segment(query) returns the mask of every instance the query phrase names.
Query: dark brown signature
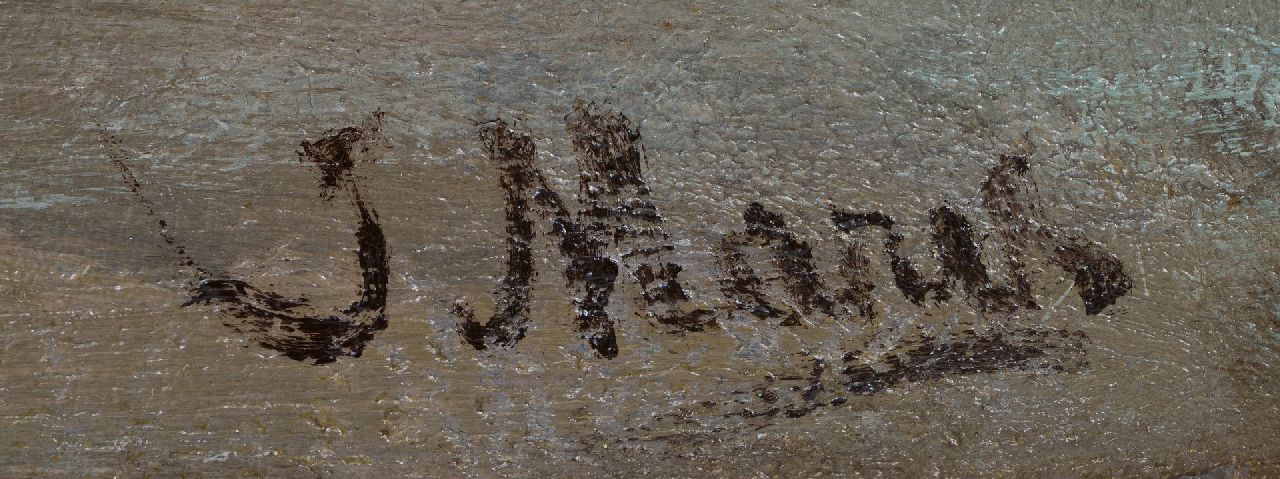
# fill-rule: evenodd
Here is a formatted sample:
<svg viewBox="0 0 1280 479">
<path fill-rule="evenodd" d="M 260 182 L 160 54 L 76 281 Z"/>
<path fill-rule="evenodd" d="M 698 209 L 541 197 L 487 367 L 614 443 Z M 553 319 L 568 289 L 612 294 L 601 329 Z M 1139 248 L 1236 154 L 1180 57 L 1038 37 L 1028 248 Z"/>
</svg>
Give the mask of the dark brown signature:
<svg viewBox="0 0 1280 479">
<path fill-rule="evenodd" d="M 820 314 L 842 321 L 869 321 L 879 314 L 871 268 L 883 263 L 893 278 L 893 288 L 918 307 L 961 300 L 986 316 L 1040 309 L 1032 290 L 1043 269 L 1033 272 L 1027 262 L 1037 258 L 1056 266 L 1074 285 L 1087 315 L 1099 314 L 1127 293 L 1132 286 L 1121 262 L 1098 243 L 1082 236 L 1065 234 L 1043 214 L 1028 158 L 999 154 L 981 187 L 982 205 L 1003 246 L 993 254 L 983 249 L 984 238 L 960 210 L 946 203 L 929 211 L 928 230 L 938 268 L 926 272 L 904 253 L 897 220 L 883 213 L 830 206 L 830 227 L 841 234 L 841 254 L 835 260 L 838 282 L 824 280 L 810 244 L 790 227 L 784 215 L 753 202 L 742 213 L 742 229 L 725 234 L 716 246 L 719 291 L 725 300 L 720 307 L 694 307 L 681 277 L 682 267 L 671 258 L 678 254 L 644 178 L 645 152 L 640 132 L 627 116 L 579 100 L 563 120 L 577 159 L 579 187 L 572 205 L 555 190 L 537 164 L 533 138 L 499 118 L 478 125 L 479 141 L 493 166 L 505 204 L 506 273 L 497 286 L 494 314 L 482 322 L 463 299 L 452 306 L 462 340 L 478 350 L 516 347 L 529 331 L 539 234 L 550 236 L 549 253 L 563 258 L 563 277 L 573 290 L 576 326 L 596 356 L 612 359 L 623 352 L 608 306 L 619 279 L 637 283 L 647 317 L 677 337 L 714 333 L 725 318 L 748 316 L 786 328 L 801 325 L 804 318 Z M 302 142 L 299 159 L 319 171 L 322 202 L 344 197 L 356 216 L 356 259 L 362 271 L 361 294 L 348 305 L 329 309 L 314 306 L 306 296 L 287 296 L 253 286 L 248 280 L 215 273 L 195 263 L 164 220 L 158 218 L 125 160 L 127 156 L 116 137 L 104 134 L 111 160 L 138 201 L 143 204 L 183 268 L 192 270 L 195 282 L 187 305 L 215 305 L 231 328 L 292 359 L 323 365 L 344 356 L 357 357 L 387 324 L 388 248 L 376 211 L 361 197 L 361 180 L 351 172 L 359 163 L 376 161 L 384 115 L 376 112 L 360 125 L 329 131 L 320 139 Z M 924 337 L 897 345 L 896 352 L 870 362 L 861 351 L 848 351 L 841 360 L 842 390 L 852 394 L 871 394 L 899 383 L 1008 369 L 1078 370 L 1087 365 L 1083 352 L 1088 339 L 1082 332 L 1012 325 L 996 332 L 979 333 L 970 328 L 947 338 Z M 810 373 L 781 378 L 799 382 L 800 404 L 742 411 L 742 416 L 802 415 L 817 407 L 845 402 L 843 395 L 820 400 L 827 388 L 820 377 L 832 367 L 827 360 L 813 359 Z M 1005 274 L 997 275 L 987 269 L 988 261 L 1003 261 Z M 768 285 L 777 282 L 786 297 L 770 294 Z M 770 405 L 776 393 L 756 395 Z M 777 273 L 768 278 L 757 273 L 761 267 Z"/>
</svg>

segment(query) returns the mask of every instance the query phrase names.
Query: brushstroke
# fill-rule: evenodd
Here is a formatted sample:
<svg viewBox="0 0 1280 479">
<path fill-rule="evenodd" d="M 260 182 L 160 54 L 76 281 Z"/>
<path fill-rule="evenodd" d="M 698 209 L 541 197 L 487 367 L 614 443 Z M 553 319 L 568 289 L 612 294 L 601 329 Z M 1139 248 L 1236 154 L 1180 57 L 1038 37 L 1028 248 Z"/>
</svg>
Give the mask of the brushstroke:
<svg viewBox="0 0 1280 479">
<path fill-rule="evenodd" d="M 534 201 L 541 176 L 533 167 L 536 149 L 530 136 L 512 131 L 505 122 L 500 119 L 485 123 L 480 130 L 480 139 L 491 161 L 500 171 L 499 182 L 504 192 L 506 225 L 507 272 L 495 294 L 498 305 L 488 323 L 478 323 L 470 306 L 460 299 L 451 310 L 463 320 L 460 328 L 464 340 L 478 350 L 486 349 L 490 345 L 512 347 L 524 337 L 529 326 L 529 315 L 532 296 L 531 281 L 536 274 L 532 249 L 536 234 L 533 221 L 528 214 Z"/>
<path fill-rule="evenodd" d="M 818 274 L 811 248 L 807 242 L 799 240 L 786 224 L 781 215 L 767 210 L 759 202 L 752 202 L 743 213 L 743 219 L 746 225 L 745 235 L 759 246 L 767 247 L 772 254 L 772 261 L 781 270 L 784 289 L 799 305 L 805 314 L 818 310 L 829 315 L 834 315 L 834 303 L 824 292 L 826 287 Z"/>
<path fill-rule="evenodd" d="M 611 241 L 621 253 L 622 264 L 640 286 L 649 316 L 676 332 L 698 332 L 715 326 L 712 310 L 688 307 L 690 298 L 679 280 L 680 266 L 665 259 L 665 254 L 673 249 L 662 227 L 664 219 L 652 201 L 643 174 L 645 154 L 641 133 L 623 113 L 603 110 L 596 104 L 578 100 L 565 118 L 566 132 L 570 135 L 580 174 L 579 200 L 585 206 L 577 215 L 584 232 L 592 237 L 592 243 Z"/>
<path fill-rule="evenodd" d="M 799 313 L 784 306 L 774 306 L 762 288 L 765 283 L 757 274 L 750 264 L 748 255 L 741 248 L 750 244 L 750 240 L 735 232 L 721 239 L 718 246 L 717 259 L 725 276 L 719 280 L 722 294 L 732 303 L 734 309 L 746 311 L 760 319 L 770 319 L 785 318 L 780 324 L 786 326 L 797 326 L 801 324 Z"/>
<path fill-rule="evenodd" d="M 175 239 L 164 220 L 157 219 L 162 239 L 176 251 L 182 265 L 195 269 L 195 285 L 184 307 L 200 304 L 217 306 L 227 326 L 254 339 L 263 347 L 274 350 L 291 359 L 319 364 L 331 363 L 343 356 L 358 357 L 377 332 L 389 326 L 386 312 L 389 273 L 387 244 L 376 213 L 361 197 L 356 179 L 350 172 L 355 165 L 351 151 L 360 144 L 366 154 L 370 144 L 378 140 L 384 113 L 376 112 L 367 119 L 361 127 L 351 127 L 331 132 L 316 141 L 305 141 L 301 144 L 300 159 L 317 167 L 321 172 L 321 196 L 330 201 L 338 190 L 346 192 L 358 216 L 356 257 L 362 272 L 360 297 L 345 308 L 327 311 L 314 307 L 306 296 L 291 298 L 256 287 L 246 280 L 215 274 L 196 264 L 187 254 L 188 250 Z M 141 192 L 141 185 L 117 153 L 111 158 L 137 199 L 146 207 L 149 216 L 157 216 L 151 203 Z"/>
<path fill-rule="evenodd" d="M 875 365 L 857 363 L 857 355 L 846 355 L 846 362 L 854 362 L 841 372 L 845 377 L 845 387 L 852 393 L 863 395 L 876 394 L 898 384 L 921 382 L 954 375 L 969 375 L 1009 370 L 1028 370 L 1032 369 L 1068 372 L 1079 371 L 1089 364 L 1083 353 L 1088 337 L 1082 332 L 1069 332 L 1061 330 L 1035 330 L 1026 329 L 1003 333 L 979 334 L 968 330 L 947 341 L 928 336 L 913 344 L 904 344 Z"/>
<path fill-rule="evenodd" d="M 996 223 L 998 234 L 1006 241 L 1002 253 L 1014 282 L 1012 286 L 994 284 L 983 258 L 981 245 L 969 220 L 947 204 L 930 210 L 931 238 L 941 268 L 934 279 L 926 279 L 909 259 L 898 253 L 903 237 L 894 230 L 895 221 L 881 212 L 858 213 L 831 208 L 832 222 L 840 232 L 854 233 L 866 227 L 879 227 L 885 231 L 884 250 L 897 287 L 909 301 L 920 306 L 930 297 L 936 303 L 949 301 L 956 282 L 967 297 L 976 300 L 985 312 L 1011 313 L 1021 308 L 1038 309 L 1033 295 L 1024 257 L 1034 251 L 1044 251 L 1051 244 L 1054 256 L 1053 263 L 1059 265 L 1072 277 L 1086 305 L 1086 314 L 1097 314 L 1129 291 L 1131 283 L 1120 262 L 1095 242 L 1079 237 L 1060 238 L 1045 223 L 1033 197 L 1028 198 L 1035 190 L 1034 182 L 1027 177 L 1029 166 L 1025 157 L 1001 155 L 982 186 L 983 203 Z"/>
</svg>

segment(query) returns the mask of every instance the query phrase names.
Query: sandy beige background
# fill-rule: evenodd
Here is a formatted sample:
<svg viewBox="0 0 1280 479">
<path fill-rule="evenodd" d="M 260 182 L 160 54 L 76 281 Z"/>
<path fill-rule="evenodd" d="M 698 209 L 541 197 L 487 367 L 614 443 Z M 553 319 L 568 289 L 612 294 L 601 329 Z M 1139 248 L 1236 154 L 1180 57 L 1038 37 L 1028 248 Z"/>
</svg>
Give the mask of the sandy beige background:
<svg viewBox="0 0 1280 479">
<path fill-rule="evenodd" d="M 1277 125 L 1280 103 L 1280 27 L 1271 2 L 1152 4 L 1122 2 L 740 2 L 367 2 L 209 3 L 181 2 L 1 2 L 0 14 L 0 477 L 635 477 L 862 477 L 1174 477 L 1237 466 L 1257 477 L 1280 477 L 1280 377 L 1274 368 L 1280 346 Z M 964 302 L 923 309 L 906 304 L 881 270 L 877 294 L 886 324 L 850 325 L 819 319 L 799 331 L 743 320 L 714 333 L 676 337 L 636 318 L 619 321 L 624 351 L 615 361 L 594 358 L 573 330 L 568 294 L 546 249 L 536 284 L 535 327 L 516 350 L 479 353 L 460 342 L 447 306 L 463 295 L 483 309 L 501 269 L 502 193 L 476 138 L 475 122 L 498 116 L 515 120 L 539 142 L 539 163 L 568 198 L 577 186 L 574 161 L 561 119 L 577 97 L 607 103 L 639 124 L 649 153 L 648 179 L 700 304 L 718 305 L 712 247 L 753 200 L 786 214 L 822 258 L 835 258 L 839 238 L 826 222 L 826 204 L 887 211 L 904 222 L 912 255 L 927 256 L 926 211 L 946 201 L 979 219 L 978 188 L 997 153 L 1030 153 L 1049 216 L 1102 243 L 1125 263 L 1136 287 L 1106 313 L 1087 317 L 1076 297 L 1015 320 L 1086 331 L 1091 368 L 1075 375 L 1009 371 L 911 384 L 796 419 L 750 420 L 700 406 L 757 385 L 770 372 L 802 370 L 798 350 L 832 358 L 863 328 L 980 321 Z M 99 133 L 115 134 L 149 195 L 197 260 L 213 268 L 310 294 L 317 303 L 344 304 L 356 290 L 351 211 L 318 201 L 315 172 L 296 162 L 297 144 L 381 109 L 390 147 L 378 164 L 360 166 L 392 249 L 390 324 L 361 356 L 318 367 L 281 358 L 225 328 L 213 307 L 182 307 L 186 279 L 110 163 Z M 1071 280 L 1047 273 L 1038 293 L 1046 305 L 1063 296 Z M 627 285 L 614 298 L 616 317 L 633 318 L 638 291 Z"/>
</svg>

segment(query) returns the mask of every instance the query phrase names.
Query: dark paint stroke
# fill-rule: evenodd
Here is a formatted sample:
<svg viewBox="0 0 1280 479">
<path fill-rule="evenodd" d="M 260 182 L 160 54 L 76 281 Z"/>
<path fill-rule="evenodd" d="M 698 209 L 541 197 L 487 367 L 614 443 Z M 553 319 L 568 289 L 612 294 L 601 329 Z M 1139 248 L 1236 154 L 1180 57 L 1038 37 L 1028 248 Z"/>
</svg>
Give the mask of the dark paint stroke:
<svg viewBox="0 0 1280 479">
<path fill-rule="evenodd" d="M 490 344 L 511 348 L 525 336 L 529 323 L 530 304 L 532 299 L 531 280 L 536 275 L 532 249 L 536 235 L 533 222 L 527 215 L 535 198 L 541 175 L 533 167 L 536 150 L 532 137 L 512 131 L 505 122 L 499 119 L 482 125 L 480 137 L 490 159 L 500 170 L 500 183 L 504 191 L 506 221 L 507 273 L 495 295 L 498 299 L 498 306 L 487 324 L 478 322 L 469 306 L 461 302 L 454 305 L 453 312 L 462 318 L 461 331 L 463 338 L 476 349 L 483 350 Z"/>
<path fill-rule="evenodd" d="M 1046 243 L 1054 244 L 1054 262 L 1071 274 L 1085 304 L 1087 314 L 1097 314 L 1129 291 L 1131 283 L 1120 262 L 1096 243 L 1078 238 L 1058 239 L 1043 221 L 1035 202 L 1026 198 L 1034 189 L 1034 183 L 1022 177 L 1030 170 L 1026 158 L 1002 155 L 983 186 L 983 200 L 1007 246 L 1002 250 L 1013 277 L 1013 286 L 996 285 L 992 282 L 983 258 L 979 239 L 975 237 L 972 225 L 964 215 L 945 205 L 930 211 L 932 238 L 941 267 L 939 278 L 926 280 L 909 259 L 897 253 L 904 237 L 895 231 L 893 219 L 879 212 L 857 213 L 832 209 L 832 221 L 837 229 L 848 234 L 869 226 L 881 227 L 886 233 L 884 248 L 896 285 L 908 300 L 920 306 L 932 293 L 932 299 L 939 303 L 950 299 L 952 286 L 959 281 L 963 293 L 979 302 L 984 311 L 1009 313 L 1021 308 L 1038 309 L 1032 294 L 1023 256 Z"/>
<path fill-rule="evenodd" d="M 607 307 L 613 291 L 619 268 L 616 262 L 602 254 L 604 244 L 599 238 L 587 233 L 580 223 L 562 219 L 556 221 L 555 231 L 560 238 L 561 253 L 570 259 L 565 271 L 565 276 L 570 285 L 576 288 L 577 318 L 579 330 L 585 334 L 590 346 L 599 356 L 609 359 L 615 358 L 619 352 L 614 323 L 608 314 Z"/>
<path fill-rule="evenodd" d="M 975 237 L 972 225 L 966 217 L 948 206 L 943 206 L 930 211 L 930 216 L 933 228 L 932 238 L 937 250 L 938 258 L 942 264 L 942 275 L 949 284 L 959 281 L 966 295 L 977 300 L 984 311 L 1011 312 L 1020 307 L 1013 300 L 1016 291 L 1006 286 L 993 284 L 990 278 L 982 256 L 981 245 Z"/>
<path fill-rule="evenodd" d="M 752 397 L 760 400 L 764 403 L 758 410 L 746 407 L 736 412 L 725 414 L 726 417 L 759 418 L 773 419 L 778 417 L 793 418 L 804 417 L 824 407 L 837 407 L 846 403 L 847 399 L 842 393 L 843 388 L 837 389 L 829 388 L 823 377 L 831 369 L 827 361 L 820 358 L 809 357 L 810 368 L 807 374 L 790 375 L 779 378 L 771 374 L 764 377 L 765 382 L 751 389 Z M 798 396 L 798 401 L 788 402 L 782 400 L 781 392 L 789 393 Z M 736 401 L 744 404 L 749 400 Z M 808 355 L 802 352 L 802 356 Z"/>
<path fill-rule="evenodd" d="M 801 385 L 792 386 L 791 390 L 799 393 L 801 401 L 800 405 L 790 404 L 783 408 L 786 418 L 799 418 L 807 415 L 822 407 L 829 406 L 837 406 L 845 400 L 841 397 L 834 398 L 829 402 L 820 401 L 820 397 L 827 389 L 822 378 L 828 367 L 825 361 L 819 358 L 811 358 L 812 366 L 807 376 L 802 377 L 798 376 L 784 377 L 783 380 L 794 381 L 800 381 Z"/>
<path fill-rule="evenodd" d="M 744 404 L 758 401 L 759 406 L 741 408 L 724 416 L 751 419 L 801 418 L 823 408 L 842 406 L 848 402 L 845 393 L 861 396 L 877 395 L 907 384 L 926 382 L 946 377 L 993 373 L 1001 371 L 1026 371 L 1036 373 L 1077 373 L 1090 366 L 1085 353 L 1090 341 L 1084 332 L 1055 329 L 1019 329 L 978 333 L 970 329 L 945 340 L 932 337 L 902 343 L 878 360 L 866 362 L 859 351 L 847 352 L 842 359 L 844 368 L 834 368 L 821 358 L 812 358 L 808 373 L 778 377 L 766 374 L 764 382 L 750 389 L 751 397 L 733 401 Z M 835 373 L 835 378 L 825 379 L 827 372 Z M 747 394 L 746 390 L 734 394 Z"/>
<path fill-rule="evenodd" d="M 350 170 L 355 165 L 351 155 L 354 144 L 376 140 L 383 113 L 379 112 L 371 116 L 361 128 L 344 128 L 313 142 L 303 142 L 301 155 L 316 165 L 322 172 L 322 195 L 329 199 L 333 189 L 341 187 L 348 192 L 359 219 L 356 255 L 362 274 L 361 296 L 342 310 L 324 312 L 315 310 L 306 296 L 290 299 L 276 293 L 260 289 L 241 279 L 215 277 L 206 270 L 197 267 L 197 285 L 191 290 L 192 296 L 183 306 L 198 304 L 217 304 L 229 320 L 225 323 L 234 330 L 253 336 L 262 347 L 278 351 L 292 359 L 320 364 L 335 362 L 339 356 L 359 357 L 369 341 L 389 324 L 385 313 L 389 273 L 387 244 L 376 214 L 362 199 Z M 150 203 L 141 195 L 139 184 L 121 160 L 113 157 L 113 161 L 122 171 L 129 186 L 154 216 Z M 168 244 L 175 247 L 187 266 L 195 265 L 168 232 L 166 223 L 161 220 L 161 235 Z"/>
<path fill-rule="evenodd" d="M 1055 257 L 1053 261 L 1073 276 L 1074 283 L 1085 306 L 1086 314 L 1093 315 L 1101 313 L 1105 308 L 1114 304 L 1118 298 L 1128 293 L 1132 287 L 1132 282 L 1123 269 L 1123 265 L 1114 254 L 1109 253 L 1099 244 L 1079 238 L 1072 238 L 1060 242 L 1055 248 Z"/>
<path fill-rule="evenodd" d="M 1088 337 L 1082 332 L 1069 332 L 1061 330 L 1019 330 L 1008 333 L 977 334 L 970 330 L 948 341 L 927 337 L 916 344 L 904 347 L 880 361 L 877 365 L 863 364 L 850 365 L 843 370 L 845 385 L 850 392 L 862 395 L 876 394 L 898 384 L 928 381 L 951 375 L 966 375 L 995 372 L 1003 370 L 1048 370 L 1064 372 L 1078 371 L 1088 366 L 1084 353 Z M 846 362 L 857 362 L 857 355 L 847 355 Z"/>
<path fill-rule="evenodd" d="M 603 252 L 610 240 L 592 232 L 606 229 L 599 221 L 584 224 L 574 220 L 561 197 L 550 185 L 542 171 L 535 166 L 536 146 L 528 134 L 514 130 L 504 120 L 498 119 L 482 125 L 480 136 L 491 159 L 500 169 L 500 182 L 505 193 L 507 226 L 508 272 L 497 293 L 500 304 L 487 324 L 477 322 L 471 308 L 463 301 L 456 302 L 451 311 L 462 319 L 460 330 L 465 341 L 477 349 L 486 349 L 490 343 L 511 348 L 526 335 L 531 298 L 531 281 L 536 272 L 531 251 L 537 234 L 527 212 L 536 211 L 541 219 L 549 221 L 560 252 L 567 262 L 564 274 L 567 283 L 574 291 L 577 324 L 592 349 L 601 357 L 612 358 L 618 355 L 617 336 L 607 310 L 618 272 L 618 265 Z M 579 219 L 592 220 L 594 213 L 590 209 L 578 212 Z"/>
<path fill-rule="evenodd" d="M 865 246 L 858 240 L 846 245 L 842 254 L 839 269 L 840 275 L 845 281 L 845 286 L 839 289 L 835 295 L 835 300 L 840 303 L 855 308 L 858 314 L 865 319 L 872 319 L 876 318 L 875 307 L 875 299 L 872 294 L 876 285 L 869 279 L 870 271 L 870 259 L 865 250 Z"/>
<path fill-rule="evenodd" d="M 1078 237 L 1058 238 L 1044 219 L 1035 197 L 1039 194 L 1025 157 L 1001 155 L 982 186 L 982 200 L 1006 246 L 1001 251 L 1009 267 L 1014 286 L 993 285 L 982 257 L 981 245 L 969 220 L 948 204 L 930 211 L 931 240 L 941 267 L 937 280 L 924 280 L 909 259 L 897 254 L 904 237 L 894 231 L 895 221 L 881 212 L 859 213 L 831 209 L 832 219 L 838 230 L 850 233 L 870 226 L 886 231 L 885 250 L 898 288 L 916 305 L 933 296 L 934 301 L 946 301 L 957 283 L 967 296 L 978 300 L 986 311 L 1012 311 L 1018 308 L 1039 309 L 1032 296 L 1026 256 L 1052 248 L 1050 262 L 1064 268 L 1080 291 L 1087 314 L 1099 314 L 1133 287 L 1119 260 L 1097 243 Z M 1082 331 L 1017 329 L 1004 332 L 976 333 L 972 329 L 946 340 L 931 337 L 902 343 L 883 359 L 870 363 L 861 360 L 862 351 L 846 353 L 841 388 L 860 395 L 878 394 L 896 385 L 933 380 L 947 376 L 988 373 L 1006 370 L 1081 371 L 1089 365 L 1084 352 L 1089 339 Z M 816 365 L 807 386 L 792 386 L 790 390 L 799 392 L 797 402 L 782 405 L 773 375 L 766 376 L 766 383 L 756 388 L 755 397 L 765 402 L 763 408 L 746 408 L 728 415 L 749 418 L 801 417 L 821 407 L 844 404 L 848 399 L 839 396 L 823 403 L 818 396 L 828 389 L 821 380 L 821 372 Z M 726 295 L 741 309 L 758 310 L 760 317 L 769 317 L 768 298 L 758 291 L 761 283 L 748 263 L 734 232 L 722 241 L 719 258 L 728 278 L 721 282 Z M 862 251 L 863 245 L 857 238 L 845 249 L 840 272 L 851 284 L 835 295 L 840 303 L 866 306 L 862 314 L 874 314 L 869 293 L 875 287 L 867 279 L 869 260 Z M 753 207 L 757 231 L 783 227 L 781 218 Z M 803 378 L 784 376 L 783 381 Z"/>
<path fill-rule="evenodd" d="M 320 170 L 322 196 L 329 200 L 338 187 L 347 192 L 360 220 L 355 235 L 357 242 L 356 256 L 362 272 L 361 297 L 340 311 L 299 311 L 299 307 L 310 303 L 306 297 L 284 301 L 280 295 L 258 289 L 241 280 L 228 278 L 207 279 L 200 283 L 185 306 L 196 304 L 218 304 L 233 320 L 227 324 L 235 330 L 255 336 L 263 347 L 279 351 L 291 359 L 322 364 L 333 362 L 340 356 L 358 357 L 377 333 L 388 326 L 386 310 L 389 276 L 388 247 L 376 213 L 363 200 L 351 171 L 355 164 L 352 153 L 357 144 L 372 142 L 378 138 L 383 113 L 377 111 L 360 128 L 350 127 L 331 132 L 318 140 L 302 142 L 301 160 L 310 162 Z"/>
<path fill-rule="evenodd" d="M 1030 292 L 1030 274 L 1025 271 L 1025 261 L 1021 258 L 1031 251 L 1052 245 L 1053 255 L 1051 262 L 1061 267 L 1071 276 L 1089 315 L 1099 314 L 1131 290 L 1133 284 L 1119 259 L 1098 243 L 1078 236 L 1057 236 L 1048 225 L 1041 208 L 1037 205 L 1038 187 L 1032 176 L 1028 159 L 1024 156 L 1000 155 L 982 187 L 983 204 L 999 226 L 997 230 L 1005 240 L 1005 256 L 1015 281 L 1016 296 L 1031 309 L 1036 308 Z"/>
<path fill-rule="evenodd" d="M 179 268 L 191 268 L 197 282 L 210 276 L 207 270 L 196 264 L 188 252 L 188 248 L 179 242 L 173 234 L 167 222 L 159 218 L 156 212 L 154 203 L 143 193 L 141 184 L 124 160 L 129 157 L 118 138 L 103 131 L 100 136 L 105 146 L 109 148 L 108 155 L 109 159 L 119 172 L 127 187 L 136 199 L 143 207 L 147 216 L 155 221 L 158 228 L 159 235 L 166 246 L 172 248 L 177 258 Z"/>
<path fill-rule="evenodd" d="M 847 233 L 852 233 L 864 227 L 875 226 L 885 230 L 884 251 L 889 261 L 895 284 L 908 300 L 917 305 L 922 305 L 930 293 L 933 293 L 933 300 L 940 303 L 949 300 L 951 296 L 945 281 L 938 280 L 930 281 L 923 278 L 911 260 L 898 254 L 898 252 L 904 237 L 893 230 L 895 223 L 892 218 L 879 212 L 857 213 L 842 211 L 832 208 L 831 213 L 833 222 L 838 230 Z"/>
<path fill-rule="evenodd" d="M 834 302 L 824 294 L 825 287 L 817 271 L 809 244 L 798 239 L 785 223 L 781 214 L 766 210 L 760 203 L 752 202 L 744 212 L 743 217 L 746 224 L 746 235 L 769 249 L 773 255 L 773 261 L 782 273 L 784 289 L 808 313 L 816 309 L 829 315 L 833 314 Z"/>
<path fill-rule="evenodd" d="M 717 257 L 725 277 L 720 280 L 721 290 L 725 297 L 733 303 L 735 309 L 746 311 L 760 319 L 786 318 L 779 324 L 786 326 L 801 325 L 800 314 L 790 308 L 774 306 L 762 289 L 763 281 L 751 266 L 747 255 L 741 248 L 750 242 L 736 233 L 732 233 L 720 241 Z"/>
<path fill-rule="evenodd" d="M 566 131 L 571 137 L 580 174 L 580 200 L 585 207 L 578 212 L 579 232 L 587 237 L 592 249 L 599 243 L 611 242 L 623 251 L 621 257 L 632 277 L 641 287 L 649 314 L 660 324 L 672 327 L 677 332 L 701 331 L 716 325 L 711 310 L 686 307 L 690 298 L 679 281 L 680 265 L 664 260 L 664 253 L 673 250 L 661 226 L 664 220 L 652 201 L 642 173 L 645 159 L 642 137 L 629 118 L 621 113 L 601 110 L 596 104 L 578 101 L 570 114 L 565 117 Z M 594 275 L 603 279 L 609 274 L 608 264 L 618 267 L 612 260 L 587 262 L 570 268 L 585 268 L 602 273 Z M 568 233 L 575 233 L 571 228 L 561 228 Z"/>
<path fill-rule="evenodd" d="M 361 153 L 369 153 L 370 149 L 368 144 L 380 137 L 380 130 L 385 117 L 385 112 L 378 111 L 370 115 L 360 127 L 347 127 L 328 133 L 323 137 L 313 142 L 304 141 L 301 145 L 302 150 L 298 151 L 299 161 L 312 163 L 321 173 L 320 180 L 321 196 L 327 199 L 332 199 L 334 193 L 349 182 L 348 176 L 355 165 L 353 154 L 353 145 L 362 144 Z M 372 157 L 367 161 L 373 161 Z"/>
<path fill-rule="evenodd" d="M 999 232 L 1022 241 L 1052 239 L 1053 235 L 1044 218 L 1042 210 L 1037 203 L 1038 197 L 1038 187 L 1030 172 L 1030 163 L 1026 157 L 1015 155 L 998 155 L 996 164 L 990 170 L 980 190 L 983 205 L 988 211 L 993 220 L 1003 225 Z"/>
<path fill-rule="evenodd" d="M 1013 282 L 1014 300 L 1020 302 L 1026 309 L 1040 309 L 1031 290 L 1032 274 L 1027 268 L 1027 258 L 1031 252 L 1052 240 L 1053 234 L 1046 224 L 1041 209 L 1037 204 L 1038 188 L 1030 172 L 1028 158 L 1016 155 L 1000 155 L 981 188 L 982 204 L 995 224 L 997 232 L 1003 240 L 1001 251 Z"/>
</svg>

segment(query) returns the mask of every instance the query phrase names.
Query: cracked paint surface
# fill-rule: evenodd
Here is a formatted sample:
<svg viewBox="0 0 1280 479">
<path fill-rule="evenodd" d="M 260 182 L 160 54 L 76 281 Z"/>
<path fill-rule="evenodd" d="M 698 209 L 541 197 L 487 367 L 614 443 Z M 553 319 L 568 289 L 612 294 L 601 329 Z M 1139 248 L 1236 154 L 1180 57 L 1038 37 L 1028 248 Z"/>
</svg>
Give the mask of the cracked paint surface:
<svg viewBox="0 0 1280 479">
<path fill-rule="evenodd" d="M 571 476 L 1081 476 L 1280 475 L 1280 379 L 1273 366 L 1280 348 L 1279 172 L 1280 26 L 1264 3 L 1124 7 L 1111 1 L 1034 5 L 988 2 L 710 4 L 655 2 L 599 5 L 471 2 L 261 5 L 41 2 L 4 4 L 0 30 L 0 324 L 0 477 L 224 476 L 311 477 Z"/>
</svg>

